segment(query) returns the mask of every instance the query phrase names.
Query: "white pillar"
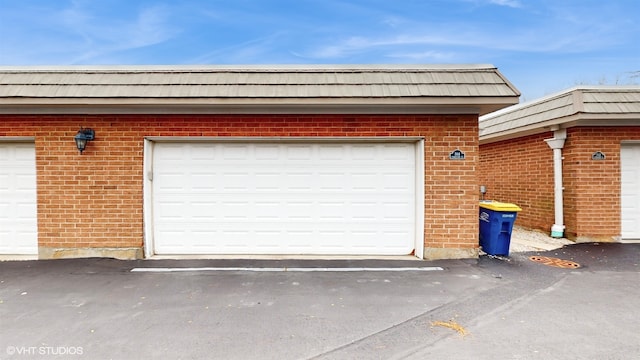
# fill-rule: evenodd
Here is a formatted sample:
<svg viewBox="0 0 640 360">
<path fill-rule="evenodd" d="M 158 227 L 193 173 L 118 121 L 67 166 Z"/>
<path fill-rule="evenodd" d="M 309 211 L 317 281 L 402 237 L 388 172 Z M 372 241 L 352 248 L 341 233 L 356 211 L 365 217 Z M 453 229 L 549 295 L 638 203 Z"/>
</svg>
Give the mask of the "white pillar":
<svg viewBox="0 0 640 360">
<path fill-rule="evenodd" d="M 564 236 L 564 231 L 565 227 L 563 221 L 563 189 L 562 166 L 562 151 L 566 138 L 566 129 L 560 129 L 556 127 L 551 129 L 554 131 L 554 138 L 545 140 L 551 149 L 553 149 L 554 171 L 554 202 L 555 222 L 551 228 L 551 236 L 553 237 L 560 238 Z"/>
</svg>

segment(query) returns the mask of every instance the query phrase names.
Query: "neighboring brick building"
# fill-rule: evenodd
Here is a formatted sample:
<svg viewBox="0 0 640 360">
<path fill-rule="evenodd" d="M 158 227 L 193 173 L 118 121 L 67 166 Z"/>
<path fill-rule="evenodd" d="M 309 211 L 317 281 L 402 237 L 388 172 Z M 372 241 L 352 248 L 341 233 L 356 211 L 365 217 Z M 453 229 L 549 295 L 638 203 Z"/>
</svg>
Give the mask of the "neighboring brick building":
<svg viewBox="0 0 640 360">
<path fill-rule="evenodd" d="M 478 116 L 517 103 L 519 93 L 493 66 L 368 66 L 140 67 L 0 68 L 0 234 L 0 254 L 45 258 L 92 256 L 139 258 L 144 256 L 296 254 L 309 255 L 412 255 L 428 259 L 475 257 L 478 253 L 477 189 L 478 147 Z M 96 134 L 81 155 L 73 139 L 80 128 L 91 128 Z M 449 159 L 457 149 L 464 159 Z"/>
<path fill-rule="evenodd" d="M 517 224 L 547 231 L 553 230 L 564 231 L 566 237 L 579 241 L 611 241 L 640 239 L 640 87 L 577 87 L 533 102 L 517 105 L 480 118 L 480 183 L 488 188 L 487 198 L 516 203 L 524 210 L 518 214 Z M 554 150 L 561 158 L 561 184 L 554 186 Z M 554 189 L 564 187 L 559 193 L 562 199 L 554 200 Z"/>
</svg>

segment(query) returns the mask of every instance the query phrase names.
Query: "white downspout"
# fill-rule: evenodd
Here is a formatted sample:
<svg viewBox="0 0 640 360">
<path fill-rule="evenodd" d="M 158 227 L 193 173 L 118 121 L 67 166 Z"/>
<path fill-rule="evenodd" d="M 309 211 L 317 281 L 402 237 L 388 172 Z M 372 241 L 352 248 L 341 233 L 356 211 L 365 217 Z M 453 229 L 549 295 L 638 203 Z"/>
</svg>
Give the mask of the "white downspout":
<svg viewBox="0 0 640 360">
<path fill-rule="evenodd" d="M 555 222 L 551 228 L 551 236 L 557 238 L 563 237 L 565 227 L 563 221 L 563 191 L 562 166 L 562 149 L 567 138 L 566 129 L 561 129 L 557 126 L 555 126 L 550 129 L 554 132 L 554 138 L 544 140 L 553 151 L 554 167 L 554 200 Z"/>
</svg>

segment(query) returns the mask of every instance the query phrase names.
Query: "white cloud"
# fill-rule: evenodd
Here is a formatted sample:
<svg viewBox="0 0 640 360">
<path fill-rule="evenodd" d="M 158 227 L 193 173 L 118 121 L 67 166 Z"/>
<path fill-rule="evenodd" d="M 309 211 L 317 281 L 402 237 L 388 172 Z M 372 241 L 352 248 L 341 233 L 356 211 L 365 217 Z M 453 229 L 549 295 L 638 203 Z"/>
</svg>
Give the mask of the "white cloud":
<svg viewBox="0 0 640 360">
<path fill-rule="evenodd" d="M 406 48 L 417 45 L 449 44 L 457 41 L 437 36 L 424 36 L 398 35 L 398 36 L 386 38 L 368 38 L 360 36 L 356 36 L 325 46 L 321 46 L 309 52 L 308 56 L 318 58 L 338 58 L 369 51 L 376 49 L 389 48 L 393 48 L 397 50 L 400 46 Z"/>
<path fill-rule="evenodd" d="M 173 37 L 176 32 L 168 23 L 170 12 L 165 6 L 154 6 L 140 9 L 132 18 L 102 18 L 95 15 L 90 11 L 79 6 L 75 6 L 63 11 L 63 19 L 69 30 L 80 35 L 84 42 L 75 46 L 76 55 L 73 61 L 78 62 L 89 61 L 94 58 L 107 56 L 111 53 L 129 50 L 149 46 L 163 42 Z"/>
<path fill-rule="evenodd" d="M 421 52 L 400 52 L 387 54 L 386 56 L 390 58 L 402 59 L 419 62 L 446 62 L 450 61 L 455 58 L 455 54 L 451 52 L 427 51 Z"/>
<path fill-rule="evenodd" d="M 503 6 L 513 8 L 522 8 L 524 7 L 521 1 L 519 0 L 462 0 L 462 1 L 467 3 L 471 3 L 477 6 L 492 5 Z"/>
<path fill-rule="evenodd" d="M 495 5 L 504 6 L 515 8 L 521 8 L 522 6 L 521 2 L 518 0 L 489 0 L 489 4 L 490 3 Z"/>
<path fill-rule="evenodd" d="M 255 62 L 259 63 L 264 62 L 266 54 L 271 52 L 273 48 L 275 48 L 274 44 L 278 42 L 283 35 L 282 33 L 275 33 L 270 35 L 252 39 L 233 45 L 217 48 L 189 60 L 188 63 L 203 64 L 239 64 Z"/>
<path fill-rule="evenodd" d="M 383 24 L 392 28 L 396 28 L 402 25 L 407 23 L 407 20 L 401 17 L 397 16 L 387 16 L 380 22 Z"/>
<path fill-rule="evenodd" d="M 305 51 L 298 51 L 305 58 L 342 60 L 364 55 L 414 59 L 455 59 L 454 54 L 478 54 L 477 48 L 486 52 L 514 52 L 534 54 L 565 54 L 592 51 L 611 45 L 615 40 L 610 38 L 611 31 L 592 26 L 567 28 L 551 20 L 544 20 L 525 26 L 519 27 L 512 24 L 469 24 L 457 22 L 430 24 L 411 23 L 399 29 L 394 29 L 383 35 L 376 34 L 327 39 L 325 43 L 317 42 Z"/>
<path fill-rule="evenodd" d="M 74 0 L 64 8 L 59 8 L 58 2 L 31 8 L 29 12 L 19 13 L 19 17 L 7 18 L 11 23 L 11 35 L 6 44 L 21 51 L 13 51 L 9 54 L 0 55 L 2 63 L 32 64 L 30 63 L 48 64 L 132 63 L 136 60 L 125 59 L 124 52 L 162 43 L 176 36 L 180 31 L 169 23 L 172 13 L 166 6 L 153 6 L 138 8 L 133 5 L 126 8 L 121 8 L 114 14 L 113 9 L 101 8 L 105 4 L 79 0 Z"/>
</svg>

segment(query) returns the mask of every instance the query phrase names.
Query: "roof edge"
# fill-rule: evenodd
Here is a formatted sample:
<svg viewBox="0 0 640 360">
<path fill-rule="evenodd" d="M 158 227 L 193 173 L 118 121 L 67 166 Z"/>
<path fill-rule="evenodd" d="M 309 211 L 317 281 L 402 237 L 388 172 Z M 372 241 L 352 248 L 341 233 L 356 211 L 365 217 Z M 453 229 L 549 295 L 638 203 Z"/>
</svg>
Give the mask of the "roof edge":
<svg viewBox="0 0 640 360">
<path fill-rule="evenodd" d="M 617 115 L 607 115 L 599 114 L 592 116 L 587 116 L 579 113 L 542 122 L 525 126 L 515 129 L 505 130 L 484 135 L 481 133 L 479 137 L 480 144 L 486 144 L 508 140 L 551 131 L 554 127 L 565 129 L 576 127 L 617 127 L 640 126 L 640 114 L 627 114 L 623 116 Z"/>
<path fill-rule="evenodd" d="M 497 70 L 496 66 L 489 64 L 256 64 L 238 65 L 205 64 L 201 65 L 49 65 L 40 65 L 16 66 L 4 65 L 0 66 L 0 72 L 24 71 L 47 72 L 86 71 L 112 72 L 178 72 L 187 71 L 191 72 L 220 71 L 263 72 L 295 71 L 302 72 L 327 71 L 390 71 L 429 70 Z"/>
<path fill-rule="evenodd" d="M 6 103 L 0 102 L 0 114 L 50 114 L 83 113 L 117 114 L 128 113 L 170 113 L 174 114 L 193 113 L 213 114 L 244 113 L 253 114 L 262 112 L 276 114 L 282 113 L 347 114 L 471 114 L 479 116 L 508 105 L 518 99 L 514 97 L 510 100 L 503 98 L 476 98 L 474 102 L 466 98 L 436 98 L 423 101 L 404 98 L 392 99 L 371 99 L 367 98 L 347 99 L 292 99 L 245 99 L 241 102 L 237 99 L 217 99 L 217 101 L 193 101 L 189 99 L 135 99 L 112 101 L 115 99 L 73 99 L 67 102 L 54 98 L 34 103 L 25 98 L 18 102 Z"/>
<path fill-rule="evenodd" d="M 579 85 L 567 89 L 544 96 L 540 98 L 511 106 L 483 116 L 481 117 L 480 121 L 488 120 L 497 117 L 538 105 L 542 103 L 574 93 L 578 92 L 582 93 L 584 92 L 603 91 L 609 92 L 616 91 L 614 92 L 625 91 L 640 91 L 640 85 Z"/>
</svg>

